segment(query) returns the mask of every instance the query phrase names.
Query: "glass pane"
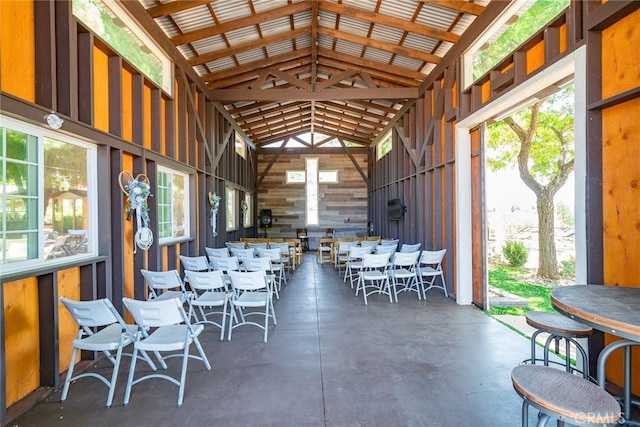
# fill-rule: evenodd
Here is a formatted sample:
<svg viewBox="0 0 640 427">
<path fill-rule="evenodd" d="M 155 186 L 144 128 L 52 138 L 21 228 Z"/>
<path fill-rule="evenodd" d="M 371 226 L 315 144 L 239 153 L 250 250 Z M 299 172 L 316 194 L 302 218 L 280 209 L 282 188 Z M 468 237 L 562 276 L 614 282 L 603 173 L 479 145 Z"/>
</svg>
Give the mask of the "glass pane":
<svg viewBox="0 0 640 427">
<path fill-rule="evenodd" d="M 306 161 L 306 177 L 307 181 L 306 190 L 306 211 L 307 219 L 306 223 L 309 225 L 317 225 L 319 220 L 318 205 L 318 158 L 308 158 Z"/>
<path fill-rule="evenodd" d="M 158 238 L 167 238 L 172 236 L 172 227 L 171 184 L 171 177 L 169 173 L 162 172 L 158 172 L 157 175 L 158 184 L 157 195 L 156 194 L 158 205 Z"/>
<path fill-rule="evenodd" d="M 173 207 L 173 237 L 185 236 L 185 177 L 180 175 L 173 175 L 172 199 Z"/>
<path fill-rule="evenodd" d="M 88 148 L 52 139 L 44 139 L 44 186 L 45 208 L 44 223 L 45 239 L 44 253 L 46 258 L 57 258 L 88 252 L 90 234 L 88 212 L 89 207 L 88 194 Z M 34 212 L 37 212 L 37 206 L 34 206 Z"/>
<path fill-rule="evenodd" d="M 6 155 L 8 159 L 13 159 L 28 162 L 37 162 L 37 138 L 22 132 L 9 129 L 6 129 Z"/>
</svg>

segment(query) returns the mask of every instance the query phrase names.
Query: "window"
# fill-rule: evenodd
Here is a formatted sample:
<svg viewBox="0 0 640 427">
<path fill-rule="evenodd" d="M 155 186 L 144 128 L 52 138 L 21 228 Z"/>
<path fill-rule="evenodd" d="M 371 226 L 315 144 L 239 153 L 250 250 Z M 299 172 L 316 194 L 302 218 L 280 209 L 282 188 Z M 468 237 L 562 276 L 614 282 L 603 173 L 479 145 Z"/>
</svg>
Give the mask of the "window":
<svg viewBox="0 0 640 427">
<path fill-rule="evenodd" d="M 318 176 L 318 182 L 321 183 L 338 183 L 338 171 L 336 170 L 330 170 L 326 171 L 319 171 Z"/>
<path fill-rule="evenodd" d="M 569 6 L 570 0 L 520 0 L 512 3 L 503 13 L 471 47 L 464 55 L 464 84 L 466 88 L 506 57 L 530 37 L 550 22 L 561 12 Z"/>
<path fill-rule="evenodd" d="M 246 159 L 246 143 L 238 133 L 239 132 L 235 132 L 235 152 L 243 158 Z"/>
<path fill-rule="evenodd" d="M 44 262 L 54 262 L 62 258 L 95 254 L 95 244 L 92 237 L 95 226 L 95 182 L 96 150 L 93 146 L 48 130 L 0 116 L 0 264 L 3 272 L 39 266 Z"/>
<path fill-rule="evenodd" d="M 303 170 L 298 170 L 294 171 L 287 171 L 286 174 L 286 182 L 287 184 L 294 183 L 304 183 L 306 180 L 305 171 Z"/>
<path fill-rule="evenodd" d="M 253 197 L 252 193 L 245 193 L 244 200 L 245 206 L 244 204 L 243 219 L 243 224 L 245 228 L 252 227 L 253 225 L 253 205 L 252 201 Z"/>
<path fill-rule="evenodd" d="M 156 45 L 115 1 L 93 0 L 73 0 L 72 7 L 73 15 L 105 42 L 148 78 L 169 94 L 172 95 L 172 63 L 167 57 Z"/>
<path fill-rule="evenodd" d="M 238 190 L 230 187 L 226 187 L 225 191 L 226 195 L 226 231 L 237 230 L 237 224 L 236 220 L 238 197 L 237 199 Z"/>
<path fill-rule="evenodd" d="M 159 243 L 163 244 L 172 240 L 190 236 L 190 224 L 186 213 L 190 212 L 188 196 L 189 192 L 189 178 L 187 174 L 179 172 L 159 166 L 157 174 L 157 192 L 158 214 L 158 235 Z"/>
<path fill-rule="evenodd" d="M 376 146 L 377 156 L 377 160 L 379 160 L 387 154 L 392 150 L 392 132 L 390 129 L 388 132 Z"/>
</svg>

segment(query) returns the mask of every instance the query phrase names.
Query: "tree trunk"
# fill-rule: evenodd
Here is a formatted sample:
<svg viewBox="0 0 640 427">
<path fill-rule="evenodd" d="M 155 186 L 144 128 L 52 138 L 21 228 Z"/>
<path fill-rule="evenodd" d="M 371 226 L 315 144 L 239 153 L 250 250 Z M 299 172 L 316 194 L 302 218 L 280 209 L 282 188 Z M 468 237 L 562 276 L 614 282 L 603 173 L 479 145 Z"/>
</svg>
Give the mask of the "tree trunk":
<svg viewBox="0 0 640 427">
<path fill-rule="evenodd" d="M 555 192 L 551 193 L 548 191 L 542 191 L 537 196 L 537 208 L 539 229 L 538 242 L 539 255 L 537 276 L 542 278 L 553 279 L 557 279 L 559 275 L 556 254 L 554 227 L 554 209 L 553 196 Z"/>
</svg>

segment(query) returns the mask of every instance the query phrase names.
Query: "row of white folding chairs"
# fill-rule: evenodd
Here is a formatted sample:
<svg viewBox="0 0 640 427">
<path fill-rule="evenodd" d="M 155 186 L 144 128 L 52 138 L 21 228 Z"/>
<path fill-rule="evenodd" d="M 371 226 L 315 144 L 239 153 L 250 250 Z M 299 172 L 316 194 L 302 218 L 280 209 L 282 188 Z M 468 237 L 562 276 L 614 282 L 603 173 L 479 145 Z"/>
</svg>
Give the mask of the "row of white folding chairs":
<svg viewBox="0 0 640 427">
<path fill-rule="evenodd" d="M 426 298 L 426 292 L 431 289 L 437 288 L 442 290 L 447 298 L 448 294 L 442 266 L 442 261 L 447 249 L 432 251 L 397 252 L 393 254 L 388 253 L 368 254 L 354 248 L 350 251 L 351 257 L 347 262 L 345 277 L 349 277 L 352 289 L 355 278 L 356 284 L 356 296 L 362 290 L 365 305 L 367 305 L 367 296 L 374 294 L 386 294 L 391 302 L 398 302 L 398 292 L 416 292 L 419 299 Z M 436 281 L 439 276 L 440 284 Z"/>
<path fill-rule="evenodd" d="M 352 288 L 354 276 L 352 272 L 349 268 L 349 262 L 354 258 L 357 260 L 362 258 L 362 255 L 369 253 L 379 254 L 390 253 L 390 261 L 393 261 L 393 257 L 397 250 L 397 241 L 382 241 L 386 244 L 377 245 L 361 244 L 369 242 L 364 241 L 359 244 L 356 242 L 340 242 L 338 249 L 336 266 L 338 267 L 338 273 L 341 274 L 341 265 L 345 265 L 345 271 L 343 279 L 344 283 L 349 277 Z M 420 251 L 421 243 L 416 244 L 402 244 L 400 251 L 402 253 Z"/>
</svg>

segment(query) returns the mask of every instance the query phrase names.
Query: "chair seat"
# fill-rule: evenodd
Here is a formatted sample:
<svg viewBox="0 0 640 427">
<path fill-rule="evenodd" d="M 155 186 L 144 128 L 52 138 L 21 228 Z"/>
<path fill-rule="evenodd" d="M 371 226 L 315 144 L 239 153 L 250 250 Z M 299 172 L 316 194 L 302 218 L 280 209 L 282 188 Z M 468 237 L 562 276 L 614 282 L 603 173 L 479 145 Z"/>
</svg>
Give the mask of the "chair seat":
<svg viewBox="0 0 640 427">
<path fill-rule="evenodd" d="M 203 306 L 224 305 L 227 301 L 228 297 L 226 292 L 206 292 L 195 299 L 190 303 L 195 306 Z"/>
<path fill-rule="evenodd" d="M 537 311 L 533 311 L 526 314 L 526 323 L 537 329 L 550 332 L 570 335 L 576 337 L 586 337 L 592 335 L 593 329 L 589 326 L 574 320 L 568 317 L 558 313 L 541 312 Z"/>
<path fill-rule="evenodd" d="M 135 347 L 141 350 L 154 351 L 165 351 L 182 350 L 187 345 L 191 343 L 193 338 L 188 335 L 188 329 L 186 325 L 182 324 L 164 326 L 156 330 L 149 336 L 143 340 L 135 343 Z M 200 324 L 191 326 L 195 336 L 199 335 L 205 327 Z"/>
<path fill-rule="evenodd" d="M 115 350 L 119 347 L 119 340 L 121 339 L 122 331 L 122 326 L 118 324 L 113 324 L 106 327 L 93 335 L 80 339 L 75 339 L 73 342 L 73 346 L 83 350 L 92 351 Z M 129 336 L 123 335 L 122 340 L 123 346 L 126 346 L 134 341 Z M 132 336 L 137 333 L 137 325 L 128 325 L 127 328 Z"/>
<path fill-rule="evenodd" d="M 400 268 L 402 269 L 394 269 L 389 271 L 389 276 L 393 278 L 404 279 L 404 278 L 408 278 L 417 277 L 417 273 L 407 270 L 409 269 Z"/>
<path fill-rule="evenodd" d="M 156 297 L 152 299 L 157 300 L 167 300 L 177 298 L 183 303 L 184 303 L 190 298 L 191 294 L 190 292 L 185 293 L 180 291 L 166 291 Z"/>
<path fill-rule="evenodd" d="M 236 299 L 233 303 L 238 306 L 247 307 L 258 307 L 266 305 L 266 292 L 245 292 Z"/>
<path fill-rule="evenodd" d="M 388 277 L 386 273 L 377 271 L 365 271 L 367 272 L 362 272 L 360 273 L 361 277 L 365 280 L 373 280 L 371 281 L 380 280 L 386 280 Z"/>
</svg>

